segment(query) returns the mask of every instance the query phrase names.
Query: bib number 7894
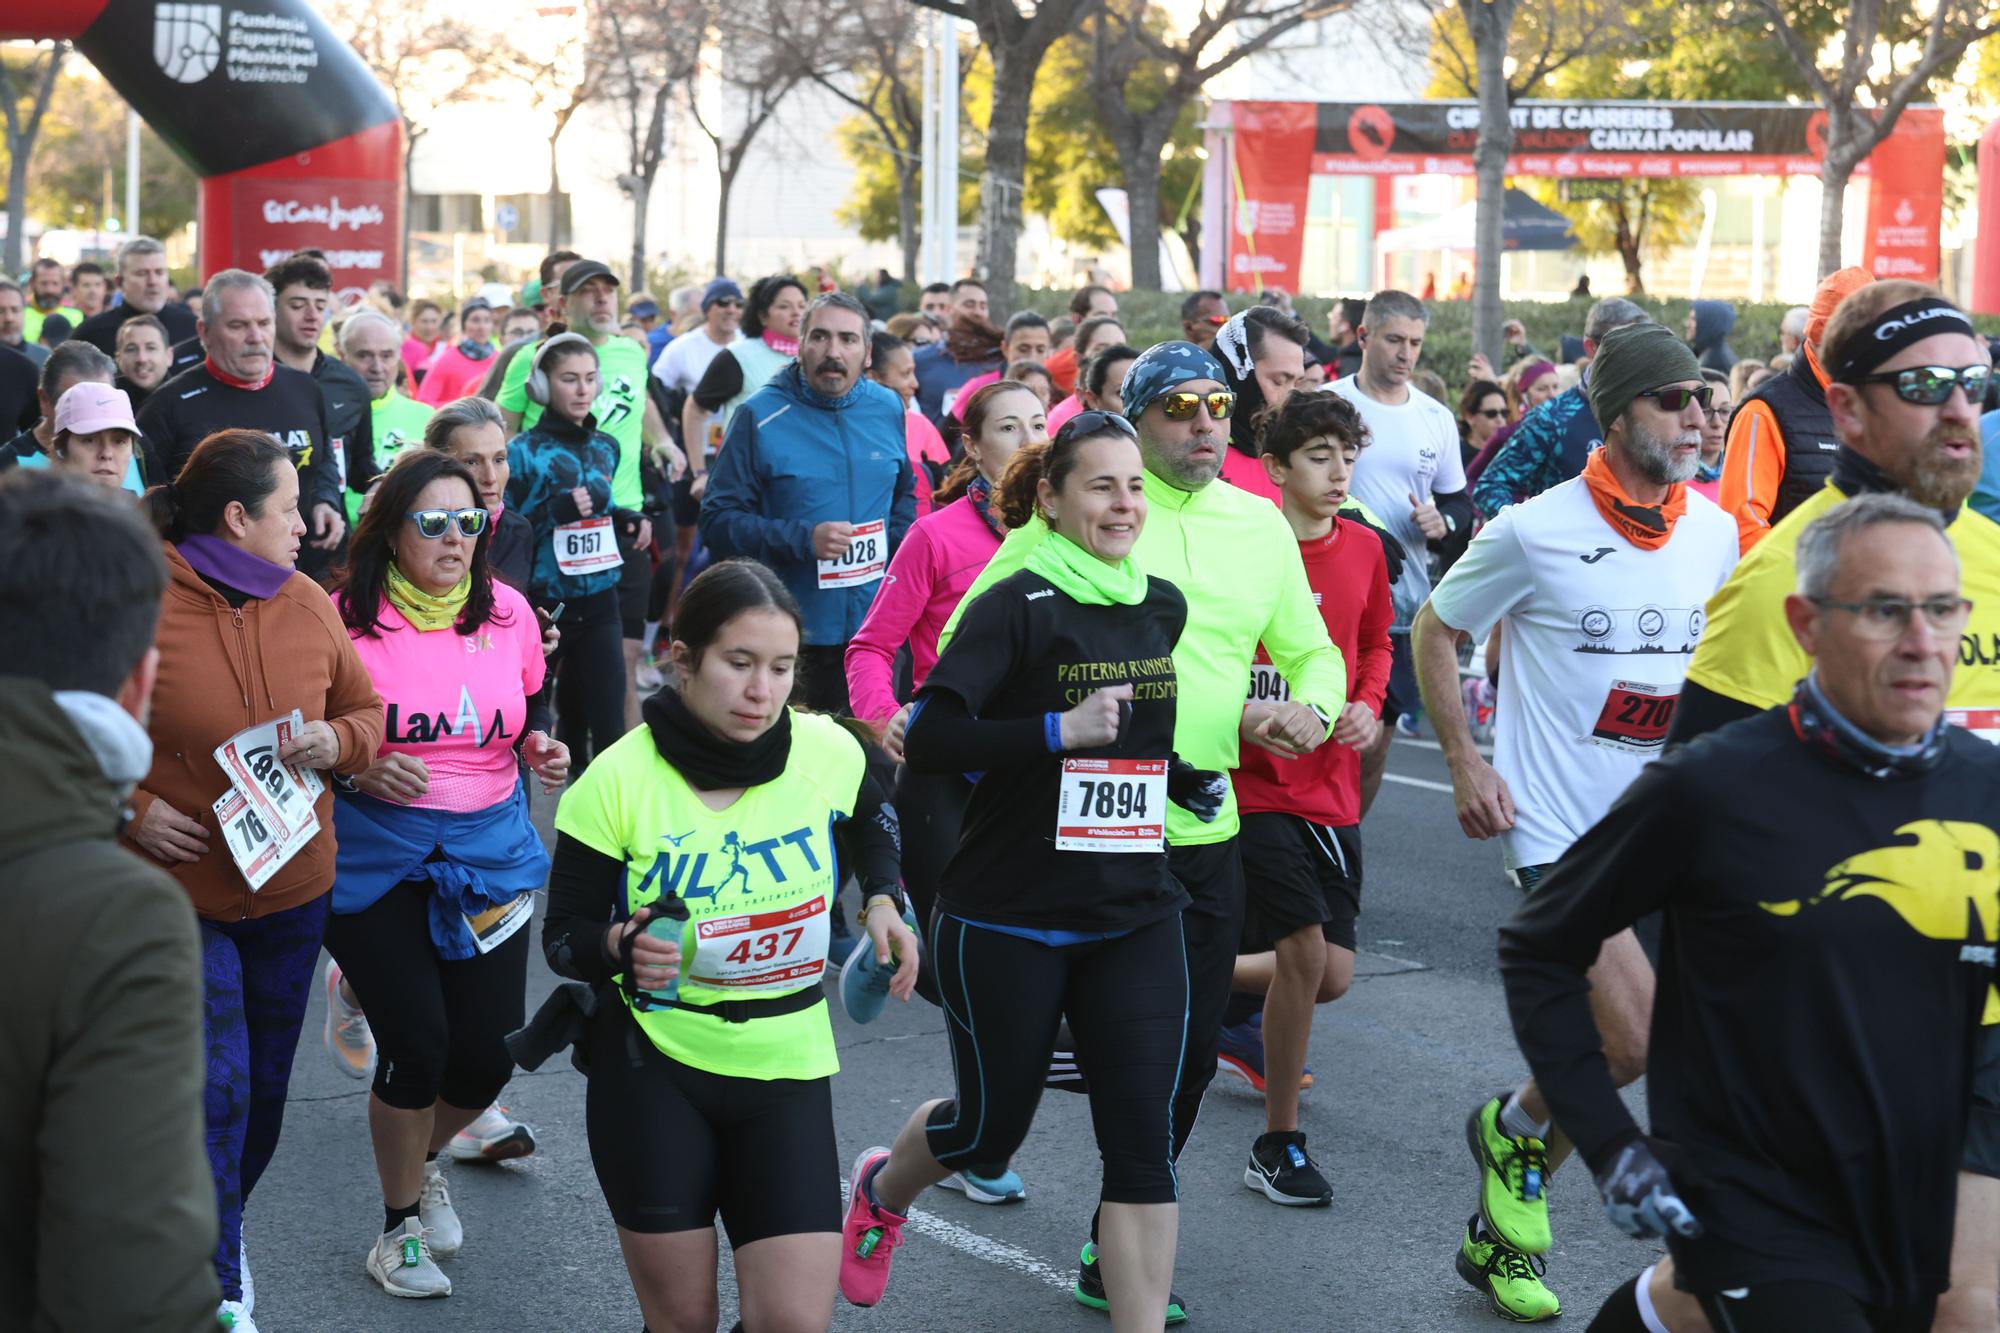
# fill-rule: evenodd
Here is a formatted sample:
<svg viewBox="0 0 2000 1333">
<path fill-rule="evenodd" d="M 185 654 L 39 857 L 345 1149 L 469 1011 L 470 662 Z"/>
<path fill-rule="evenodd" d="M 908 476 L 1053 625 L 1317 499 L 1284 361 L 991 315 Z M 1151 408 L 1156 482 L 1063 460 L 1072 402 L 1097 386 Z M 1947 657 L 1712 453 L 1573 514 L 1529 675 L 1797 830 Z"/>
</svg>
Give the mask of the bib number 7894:
<svg viewBox="0 0 2000 1333">
<path fill-rule="evenodd" d="M 1161 852 L 1164 847 L 1167 760 L 1065 758 L 1063 762 L 1055 845 L 1057 850 L 1126 853 Z"/>
</svg>

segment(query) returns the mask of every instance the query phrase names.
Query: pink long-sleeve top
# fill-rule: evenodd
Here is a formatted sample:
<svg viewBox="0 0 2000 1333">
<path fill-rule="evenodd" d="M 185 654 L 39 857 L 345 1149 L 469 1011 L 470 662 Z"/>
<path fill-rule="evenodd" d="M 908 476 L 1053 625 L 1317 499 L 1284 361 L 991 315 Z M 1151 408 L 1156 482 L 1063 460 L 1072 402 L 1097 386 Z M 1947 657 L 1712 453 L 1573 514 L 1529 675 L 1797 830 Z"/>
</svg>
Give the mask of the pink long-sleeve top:
<svg viewBox="0 0 2000 1333">
<path fill-rule="evenodd" d="M 854 716 L 878 724 L 893 716 L 900 706 L 894 691 L 894 658 L 906 641 L 912 650 L 914 684 L 919 688 L 938 659 L 938 637 L 962 597 L 999 548 L 1001 539 L 963 496 L 915 522 L 896 552 L 869 612 L 847 648 L 844 662 Z"/>
</svg>

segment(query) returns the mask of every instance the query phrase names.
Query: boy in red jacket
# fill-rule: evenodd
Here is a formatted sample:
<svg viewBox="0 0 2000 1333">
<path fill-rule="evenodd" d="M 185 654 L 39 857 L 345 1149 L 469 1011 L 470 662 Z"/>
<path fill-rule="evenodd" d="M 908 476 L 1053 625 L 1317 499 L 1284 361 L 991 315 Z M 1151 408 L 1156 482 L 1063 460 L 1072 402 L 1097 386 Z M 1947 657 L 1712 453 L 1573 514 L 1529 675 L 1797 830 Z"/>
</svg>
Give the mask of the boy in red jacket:
<svg viewBox="0 0 2000 1333">
<path fill-rule="evenodd" d="M 1331 1202 L 1331 1190 L 1308 1156 L 1298 1124 L 1298 1101 L 1313 1008 L 1344 995 L 1352 979 L 1362 872 L 1360 838 L 1360 754 L 1376 737 L 1391 658 L 1389 631 L 1393 616 L 1383 547 L 1376 534 L 1351 517 L 1337 516 L 1368 431 L 1351 403 L 1333 394 L 1295 394 L 1264 424 L 1260 463 L 1279 492 L 1282 511 L 1296 534 L 1309 582 L 1330 636 L 1348 665 L 1347 702 L 1328 745 L 1296 760 L 1247 743 L 1234 782 L 1243 821 L 1239 841 L 1247 889 L 1244 946 L 1232 980 L 1237 992 L 1265 995 L 1262 1042 L 1268 1131 L 1255 1140 L 1244 1182 L 1280 1205 L 1307 1206 Z M 1245 709 L 1244 739 L 1251 740 L 1263 710 L 1285 698 L 1285 685 L 1260 648 Z"/>
</svg>

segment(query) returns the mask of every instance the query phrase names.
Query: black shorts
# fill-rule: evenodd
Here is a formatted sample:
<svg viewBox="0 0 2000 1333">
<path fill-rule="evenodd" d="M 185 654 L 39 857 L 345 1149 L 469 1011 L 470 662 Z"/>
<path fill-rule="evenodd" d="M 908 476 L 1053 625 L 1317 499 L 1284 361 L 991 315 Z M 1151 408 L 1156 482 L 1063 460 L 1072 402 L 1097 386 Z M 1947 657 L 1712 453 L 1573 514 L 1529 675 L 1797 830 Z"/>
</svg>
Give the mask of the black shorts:
<svg viewBox="0 0 2000 1333">
<path fill-rule="evenodd" d="M 1262 952 L 1301 929 L 1320 925 L 1326 941 L 1353 951 L 1362 879 L 1361 843 L 1357 826 L 1330 827 L 1287 813 L 1243 814 L 1238 840 L 1246 887 L 1246 906 L 1243 939 L 1245 952 Z"/>
<path fill-rule="evenodd" d="M 633 546 L 624 524 L 620 522 L 615 527 L 618 550 L 624 559 L 617 588 L 623 640 L 641 639 L 647 615 L 652 575 L 651 550 Z"/>
<path fill-rule="evenodd" d="M 1415 672 L 1410 631 L 1400 629 L 1391 631 L 1392 658 L 1390 675 L 1386 687 L 1381 719 L 1385 726 L 1392 725 L 1400 716 L 1417 714 L 1422 708 L 1422 699 Z"/>
<path fill-rule="evenodd" d="M 591 1024 L 586 1120 L 592 1162 L 615 1222 L 628 1231 L 655 1235 L 713 1227 L 718 1212 L 731 1245 L 738 1248 L 772 1236 L 839 1231 L 841 1219 L 838 1158 L 829 1080 L 759 1080 L 713 1074 L 671 1059 L 650 1042 L 622 1002 L 608 998 Z"/>
<path fill-rule="evenodd" d="M 1987 1025 L 1979 1033 L 1972 1084 L 1972 1100 L 1961 1167 L 1964 1171 L 2000 1178 L 2000 1025 Z"/>
</svg>

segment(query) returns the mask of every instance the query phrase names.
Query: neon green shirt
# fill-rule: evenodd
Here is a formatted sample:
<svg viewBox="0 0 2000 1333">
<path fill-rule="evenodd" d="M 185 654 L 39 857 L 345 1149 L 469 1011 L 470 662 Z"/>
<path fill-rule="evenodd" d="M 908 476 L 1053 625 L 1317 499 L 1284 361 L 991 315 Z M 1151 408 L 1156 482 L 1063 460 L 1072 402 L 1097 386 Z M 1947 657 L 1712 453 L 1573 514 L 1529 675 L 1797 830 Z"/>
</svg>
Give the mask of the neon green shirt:
<svg viewBox="0 0 2000 1333">
<path fill-rule="evenodd" d="M 1143 572 L 1175 583 L 1188 603 L 1187 624 L 1172 655 L 1180 688 L 1174 742 L 1179 758 L 1200 768 L 1229 772 L 1239 765 L 1239 728 L 1254 659 L 1260 640 L 1297 700 L 1314 705 L 1335 721 L 1345 702 L 1346 671 L 1342 654 L 1329 638 L 1308 583 L 1297 541 L 1278 508 L 1264 498 L 1218 480 L 1193 493 L 1176 489 L 1147 472 L 1144 481 L 1149 514 L 1132 553 Z M 1050 530 L 1037 519 L 1011 533 L 966 594 L 940 637 L 940 653 L 949 643 L 964 607 L 990 585 L 1020 569 Z M 1223 842 L 1237 833 L 1239 821 L 1233 789 L 1216 821 L 1205 825 L 1181 807 L 1169 805 L 1166 837 L 1175 846 Z"/>
<path fill-rule="evenodd" d="M 434 411 L 431 406 L 411 400 L 392 388 L 386 396 L 371 402 L 373 454 L 377 467 L 386 470 L 406 447 L 421 446 L 425 427 Z M 345 497 L 350 525 L 358 520 L 362 495 L 349 489 Z"/>
<path fill-rule="evenodd" d="M 613 482 L 612 499 L 617 507 L 638 512 L 643 505 L 640 471 L 647 374 L 646 351 L 629 337 L 616 333 L 598 346 L 601 390 L 592 407 L 599 428 L 614 438 L 619 446 L 619 459 Z M 524 347 L 509 363 L 496 399 L 498 407 L 521 414 L 521 430 L 529 430 L 538 422 L 544 407 L 528 399 L 526 387 L 535 348 Z"/>
<path fill-rule="evenodd" d="M 39 342 L 44 321 L 49 315 L 60 315 L 68 320 L 73 331 L 86 319 L 79 309 L 67 306 L 60 306 L 56 310 L 47 312 L 39 311 L 30 300 L 24 307 L 23 341 L 31 344 Z"/>
</svg>

